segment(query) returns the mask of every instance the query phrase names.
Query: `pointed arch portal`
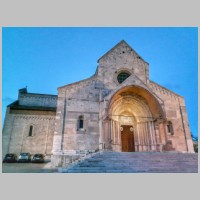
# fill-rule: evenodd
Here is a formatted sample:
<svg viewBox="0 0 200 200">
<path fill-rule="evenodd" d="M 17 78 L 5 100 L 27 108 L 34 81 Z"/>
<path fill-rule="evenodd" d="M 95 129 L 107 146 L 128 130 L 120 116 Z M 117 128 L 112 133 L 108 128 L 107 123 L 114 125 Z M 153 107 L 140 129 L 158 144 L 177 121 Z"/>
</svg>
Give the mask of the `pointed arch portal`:
<svg viewBox="0 0 200 200">
<path fill-rule="evenodd" d="M 165 117 L 162 107 L 156 98 L 147 90 L 141 87 L 135 86 L 128 86 L 121 89 L 114 94 L 111 98 L 109 104 L 108 111 L 110 131 L 110 140 L 112 150 L 117 151 L 155 151 L 160 150 L 162 143 L 165 143 L 166 139 L 165 131 L 163 126 Z"/>
</svg>

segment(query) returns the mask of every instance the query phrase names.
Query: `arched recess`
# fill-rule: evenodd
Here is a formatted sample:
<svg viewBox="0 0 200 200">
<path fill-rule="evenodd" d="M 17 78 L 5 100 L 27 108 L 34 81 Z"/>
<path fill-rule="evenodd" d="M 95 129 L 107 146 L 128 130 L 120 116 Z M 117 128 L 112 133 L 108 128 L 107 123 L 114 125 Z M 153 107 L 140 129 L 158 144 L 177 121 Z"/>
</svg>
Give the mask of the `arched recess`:
<svg viewBox="0 0 200 200">
<path fill-rule="evenodd" d="M 117 151 L 121 151 L 126 148 L 122 145 L 133 146 L 127 139 L 127 144 L 124 143 L 124 137 L 122 138 L 122 134 L 127 134 L 127 137 L 128 138 L 133 138 L 134 147 L 132 148 L 127 147 L 127 151 L 159 151 L 161 147 L 161 143 L 164 143 L 163 138 L 165 138 L 165 134 L 159 126 L 165 121 L 165 114 L 160 104 L 154 95 L 144 88 L 137 86 L 126 86 L 116 92 L 111 98 L 109 102 L 108 110 L 109 124 L 110 129 L 104 132 L 110 132 L 110 136 L 111 146 L 112 150 Z M 134 138 L 129 136 L 128 135 L 133 134 Z"/>
</svg>

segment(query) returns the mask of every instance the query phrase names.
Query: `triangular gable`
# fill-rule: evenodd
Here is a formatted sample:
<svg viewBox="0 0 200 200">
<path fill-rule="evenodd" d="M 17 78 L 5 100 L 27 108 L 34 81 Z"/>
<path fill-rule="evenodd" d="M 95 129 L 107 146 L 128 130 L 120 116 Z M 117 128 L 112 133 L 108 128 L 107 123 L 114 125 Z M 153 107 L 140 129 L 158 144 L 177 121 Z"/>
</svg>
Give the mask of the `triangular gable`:
<svg viewBox="0 0 200 200">
<path fill-rule="evenodd" d="M 125 41 L 123 40 L 121 41 L 106 53 L 100 58 L 99 57 L 98 62 L 102 59 L 106 57 L 107 56 L 117 48 L 122 45 L 124 46 L 125 45 L 130 48 L 132 52 L 136 55 L 136 57 L 140 59 L 144 62 L 148 64 L 134 49 Z"/>
</svg>

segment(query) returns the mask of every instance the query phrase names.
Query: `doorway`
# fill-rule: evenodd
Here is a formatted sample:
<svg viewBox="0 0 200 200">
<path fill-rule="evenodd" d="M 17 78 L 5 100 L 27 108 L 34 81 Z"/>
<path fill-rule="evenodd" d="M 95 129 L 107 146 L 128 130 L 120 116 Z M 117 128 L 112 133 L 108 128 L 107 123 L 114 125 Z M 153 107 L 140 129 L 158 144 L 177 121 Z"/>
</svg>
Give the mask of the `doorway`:
<svg viewBox="0 0 200 200">
<path fill-rule="evenodd" d="M 122 125 L 121 127 L 122 129 L 121 134 L 121 138 L 122 152 L 135 152 L 134 137 L 133 126 L 127 125 Z"/>
</svg>

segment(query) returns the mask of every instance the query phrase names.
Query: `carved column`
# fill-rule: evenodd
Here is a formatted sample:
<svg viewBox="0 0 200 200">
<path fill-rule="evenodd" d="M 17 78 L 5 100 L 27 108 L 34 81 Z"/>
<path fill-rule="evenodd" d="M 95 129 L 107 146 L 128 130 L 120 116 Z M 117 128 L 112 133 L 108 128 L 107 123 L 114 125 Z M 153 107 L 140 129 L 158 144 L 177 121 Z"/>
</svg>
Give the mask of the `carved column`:
<svg viewBox="0 0 200 200">
<path fill-rule="evenodd" d="M 115 120 L 113 124 L 114 126 L 114 145 L 116 145 L 117 141 L 116 143 L 117 135 L 117 131 L 116 127 L 117 129 L 116 125 L 116 121 Z"/>
<path fill-rule="evenodd" d="M 121 145 L 121 134 L 120 127 L 120 123 L 118 121 L 118 144 Z"/>
<path fill-rule="evenodd" d="M 143 137 L 143 151 L 147 150 L 146 149 L 146 137 L 145 132 L 146 134 L 145 130 L 144 123 L 143 121 L 141 124 L 142 133 Z"/>
<path fill-rule="evenodd" d="M 113 150 L 113 144 L 112 146 L 113 142 L 113 120 L 111 118 L 110 125 L 110 141 L 111 147 Z"/>
<path fill-rule="evenodd" d="M 151 122 L 147 122 L 149 123 L 149 127 L 151 139 L 151 150 L 155 150 L 155 135 L 153 129 L 152 121 L 149 121 Z"/>
<path fill-rule="evenodd" d="M 140 136 L 141 140 L 140 139 L 141 143 L 141 149 L 143 152 L 144 142 L 144 138 L 143 134 L 142 125 L 140 121 L 139 123 Z"/>
<path fill-rule="evenodd" d="M 111 149 L 111 142 L 110 144 L 111 138 L 111 119 L 110 118 L 106 120 L 105 125 L 106 123 L 105 132 L 105 141 L 106 147 L 104 148 L 109 149 Z"/>
<path fill-rule="evenodd" d="M 138 151 L 141 151 L 141 141 L 139 127 L 138 128 L 139 124 L 136 125 L 136 129 L 138 140 Z"/>
</svg>

